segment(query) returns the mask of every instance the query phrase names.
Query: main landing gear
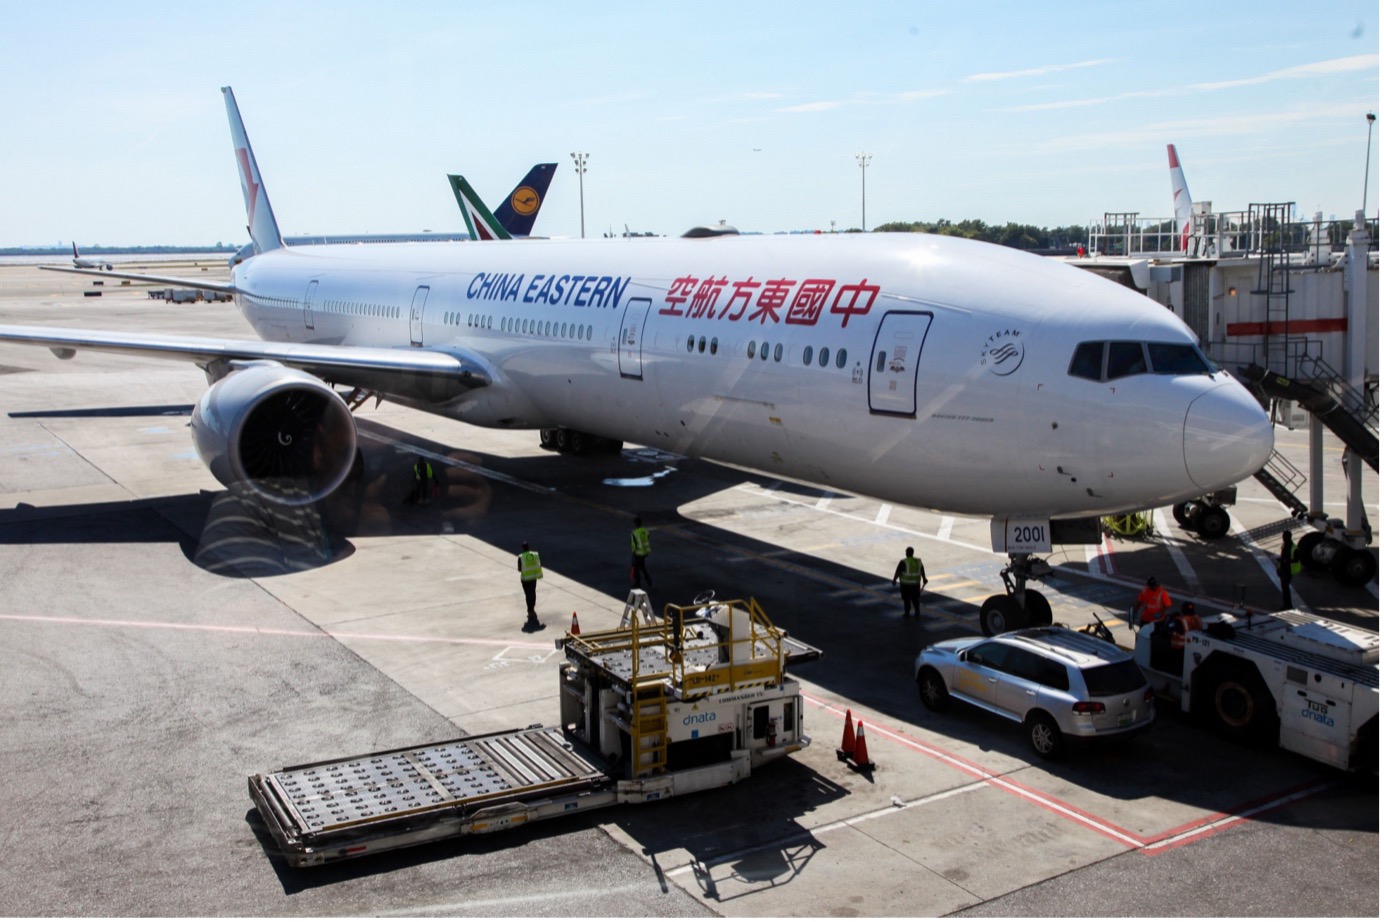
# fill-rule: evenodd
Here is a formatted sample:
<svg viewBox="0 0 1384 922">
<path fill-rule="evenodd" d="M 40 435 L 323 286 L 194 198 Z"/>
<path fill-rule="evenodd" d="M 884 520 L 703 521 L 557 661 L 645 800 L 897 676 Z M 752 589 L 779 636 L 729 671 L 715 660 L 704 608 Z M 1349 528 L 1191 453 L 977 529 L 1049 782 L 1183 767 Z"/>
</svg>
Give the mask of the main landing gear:
<svg viewBox="0 0 1384 922">
<path fill-rule="evenodd" d="M 993 596 L 986 600 L 980 609 L 980 624 L 983 633 L 988 636 L 1025 627 L 1050 626 L 1053 621 L 1052 609 L 1045 597 L 1035 589 L 1027 588 L 1028 579 L 1045 579 L 1053 573 L 1050 565 L 1028 553 L 1010 553 L 1010 565 L 1000 572 L 1006 587 L 1006 594 Z"/>
</svg>

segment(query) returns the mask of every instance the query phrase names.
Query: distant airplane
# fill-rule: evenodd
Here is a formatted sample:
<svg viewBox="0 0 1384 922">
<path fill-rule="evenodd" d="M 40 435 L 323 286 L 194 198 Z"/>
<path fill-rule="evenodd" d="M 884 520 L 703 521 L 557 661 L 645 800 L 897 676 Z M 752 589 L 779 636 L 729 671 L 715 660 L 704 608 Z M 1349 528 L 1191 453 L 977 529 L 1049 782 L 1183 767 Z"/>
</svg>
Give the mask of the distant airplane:
<svg viewBox="0 0 1384 922">
<path fill-rule="evenodd" d="M 74 241 L 72 245 L 73 255 L 72 263 L 74 267 L 90 269 L 100 269 L 109 270 L 112 268 L 112 264 L 108 262 L 104 262 L 98 259 L 92 259 L 83 257 L 79 254 L 77 246 Z"/>
<path fill-rule="evenodd" d="M 1009 555 L 1004 592 L 985 601 L 979 618 L 986 633 L 1052 622 L 1051 606 L 1028 582 L 1052 571 L 1032 555 L 1049 551 L 1068 520 L 1174 504 L 1241 481 L 1261 468 L 1272 452 L 1272 428 L 1263 409 L 1233 377 L 1209 363 L 1184 323 L 1155 302 L 1076 267 L 1000 246 L 940 235 L 888 234 L 685 237 L 514 242 L 285 247 L 233 95 L 223 88 L 254 250 L 224 286 L 264 342 L 46 327 L 0 327 L 0 341 L 39 344 L 66 358 L 83 349 L 182 359 L 198 364 L 213 383 L 191 414 L 196 451 L 218 479 L 288 504 L 319 500 L 345 482 L 358 452 L 355 422 L 338 386 L 481 426 L 561 432 L 569 449 L 593 437 L 622 440 L 941 512 L 992 517 L 993 547 Z"/>
</svg>

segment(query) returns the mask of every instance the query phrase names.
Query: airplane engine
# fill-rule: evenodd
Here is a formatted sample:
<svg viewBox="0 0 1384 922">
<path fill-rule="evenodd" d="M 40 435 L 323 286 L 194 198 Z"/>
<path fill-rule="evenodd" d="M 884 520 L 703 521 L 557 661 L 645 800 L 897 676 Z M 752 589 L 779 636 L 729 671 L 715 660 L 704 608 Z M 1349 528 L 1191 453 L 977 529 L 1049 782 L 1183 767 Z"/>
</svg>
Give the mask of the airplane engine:
<svg viewBox="0 0 1384 922">
<path fill-rule="evenodd" d="M 333 389 L 314 376 L 273 363 L 261 363 L 239 369 L 215 383 L 198 402 L 191 417 L 194 444 L 204 464 L 223 485 L 245 484 L 272 502 L 303 506 L 327 496 L 346 479 L 356 455 L 356 427 L 350 409 Z"/>
</svg>

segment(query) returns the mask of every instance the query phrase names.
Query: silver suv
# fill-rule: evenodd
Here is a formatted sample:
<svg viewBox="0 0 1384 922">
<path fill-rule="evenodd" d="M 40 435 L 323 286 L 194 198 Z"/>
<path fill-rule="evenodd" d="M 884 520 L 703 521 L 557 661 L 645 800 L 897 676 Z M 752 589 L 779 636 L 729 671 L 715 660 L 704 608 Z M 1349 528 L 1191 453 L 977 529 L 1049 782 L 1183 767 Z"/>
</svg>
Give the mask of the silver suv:
<svg viewBox="0 0 1384 922">
<path fill-rule="evenodd" d="M 1052 759 L 1060 754 L 1069 738 L 1104 738 L 1128 734 L 1149 727 L 1155 716 L 1152 689 L 1129 652 L 1088 634 L 1057 626 L 1018 630 L 989 637 L 970 637 L 941 641 L 924 648 L 916 658 L 915 673 L 921 699 L 930 710 L 943 711 L 953 697 L 1023 724 L 1031 748 L 1040 756 Z"/>
</svg>

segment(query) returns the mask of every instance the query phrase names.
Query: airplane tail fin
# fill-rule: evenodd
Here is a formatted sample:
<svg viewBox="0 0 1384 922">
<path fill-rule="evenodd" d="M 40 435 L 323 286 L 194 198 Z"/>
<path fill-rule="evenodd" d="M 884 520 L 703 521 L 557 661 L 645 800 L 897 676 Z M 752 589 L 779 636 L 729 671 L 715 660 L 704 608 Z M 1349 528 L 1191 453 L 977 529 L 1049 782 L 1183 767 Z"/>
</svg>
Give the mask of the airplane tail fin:
<svg viewBox="0 0 1384 922">
<path fill-rule="evenodd" d="M 449 174 L 448 178 L 462 212 L 468 231 L 473 241 L 512 239 L 512 235 L 501 224 L 485 205 L 467 181 L 461 175 Z"/>
<path fill-rule="evenodd" d="M 557 168 L 557 163 L 536 164 L 495 211 L 494 216 L 512 237 L 528 237 Z"/>
<path fill-rule="evenodd" d="M 1180 251 L 1186 253 L 1189 245 L 1192 227 L 1192 202 L 1186 181 L 1174 145 L 1168 143 L 1167 148 L 1173 195 L 1175 227 Z"/>
<path fill-rule="evenodd" d="M 247 211 L 247 227 L 256 254 L 285 246 L 265 190 L 231 87 L 222 87 Z"/>
</svg>

